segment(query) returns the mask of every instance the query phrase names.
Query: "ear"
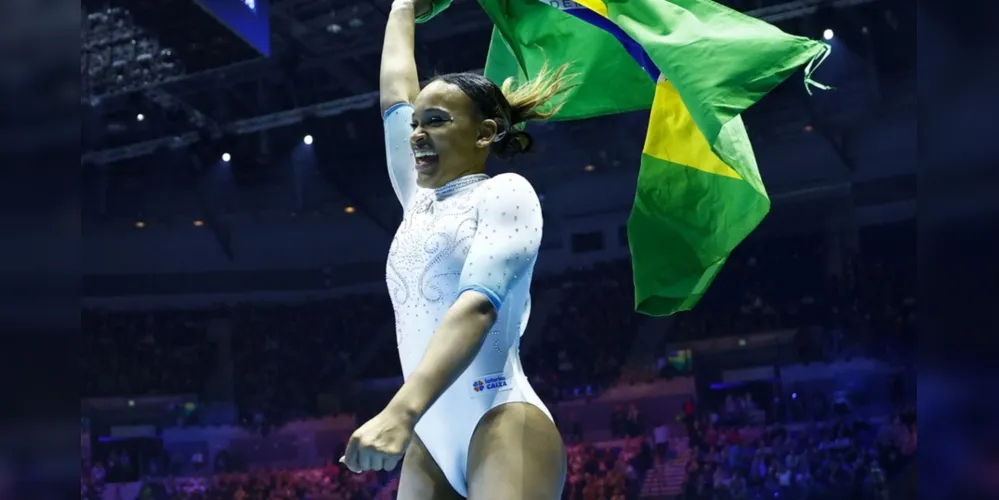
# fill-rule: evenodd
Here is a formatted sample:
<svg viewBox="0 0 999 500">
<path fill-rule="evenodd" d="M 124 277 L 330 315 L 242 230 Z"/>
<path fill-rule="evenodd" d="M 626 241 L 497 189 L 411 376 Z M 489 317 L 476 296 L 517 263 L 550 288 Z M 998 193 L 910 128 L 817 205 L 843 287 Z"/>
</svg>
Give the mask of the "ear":
<svg viewBox="0 0 999 500">
<path fill-rule="evenodd" d="M 481 122 L 479 126 L 478 135 L 476 145 L 479 148 L 489 148 L 495 140 L 499 132 L 499 125 L 495 119 L 486 119 Z"/>
</svg>

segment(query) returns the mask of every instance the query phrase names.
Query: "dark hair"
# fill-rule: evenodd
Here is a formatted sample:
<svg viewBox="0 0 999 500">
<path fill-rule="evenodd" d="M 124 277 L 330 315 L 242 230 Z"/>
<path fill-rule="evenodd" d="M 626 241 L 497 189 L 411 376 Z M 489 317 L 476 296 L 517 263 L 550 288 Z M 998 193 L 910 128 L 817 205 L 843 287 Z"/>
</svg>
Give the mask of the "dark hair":
<svg viewBox="0 0 999 500">
<path fill-rule="evenodd" d="M 455 86 L 462 90 L 474 103 L 483 117 L 495 120 L 498 124 L 499 139 L 492 146 L 490 151 L 499 158 L 508 159 L 516 155 L 530 151 L 533 141 L 532 137 L 524 131 L 522 125 L 529 121 L 544 120 L 557 113 L 562 104 L 551 100 L 573 87 L 572 80 L 574 76 L 569 74 L 567 63 L 551 71 L 545 64 L 534 79 L 515 87 L 513 78 L 508 78 L 500 87 L 484 76 L 473 73 L 456 73 L 439 76 L 435 79 Z"/>
</svg>

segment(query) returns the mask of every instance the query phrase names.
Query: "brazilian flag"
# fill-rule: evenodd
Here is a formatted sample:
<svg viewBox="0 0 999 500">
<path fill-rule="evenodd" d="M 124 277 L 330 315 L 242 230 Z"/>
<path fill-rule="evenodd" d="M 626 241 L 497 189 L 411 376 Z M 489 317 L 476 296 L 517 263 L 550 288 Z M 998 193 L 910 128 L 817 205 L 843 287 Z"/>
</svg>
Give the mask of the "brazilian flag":
<svg viewBox="0 0 999 500">
<path fill-rule="evenodd" d="M 579 85 L 567 92 L 556 120 L 570 120 L 647 109 L 650 113 L 634 204 L 627 224 L 634 276 L 636 311 L 651 315 L 666 315 L 692 308 L 699 301 L 735 247 L 758 226 L 770 209 L 770 201 L 760 176 L 751 145 L 740 115 L 801 67 L 805 67 L 805 85 L 826 88 L 810 80 L 813 71 L 829 53 L 830 47 L 822 42 L 786 34 L 774 26 L 707 0 L 478 0 L 495 25 L 484 74 L 498 83 L 511 76 L 520 81 L 535 76 L 546 63 L 549 67 L 570 63 Z M 423 21 L 445 9 L 449 0 L 442 0 Z"/>
</svg>

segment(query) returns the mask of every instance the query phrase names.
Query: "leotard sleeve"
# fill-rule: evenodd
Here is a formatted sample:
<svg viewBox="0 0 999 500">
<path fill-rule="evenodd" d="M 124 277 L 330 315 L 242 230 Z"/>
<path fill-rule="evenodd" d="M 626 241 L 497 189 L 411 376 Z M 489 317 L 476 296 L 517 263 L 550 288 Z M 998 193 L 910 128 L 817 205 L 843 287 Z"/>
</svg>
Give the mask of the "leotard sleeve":
<svg viewBox="0 0 999 500">
<path fill-rule="evenodd" d="M 459 294 L 471 290 L 481 293 L 487 297 L 498 312 L 507 294 L 520 280 L 528 279 L 536 261 L 542 237 L 542 211 L 537 194 L 526 179 L 516 174 L 502 174 L 485 182 L 476 192 L 478 224 L 459 280 Z"/>
<path fill-rule="evenodd" d="M 408 210 L 413 196 L 417 191 L 415 165 L 415 158 L 411 148 L 409 140 L 412 130 L 411 126 L 413 111 L 412 105 L 406 102 L 400 102 L 387 109 L 384 116 L 384 127 L 386 154 L 389 177 L 394 191 L 404 210 Z"/>
</svg>

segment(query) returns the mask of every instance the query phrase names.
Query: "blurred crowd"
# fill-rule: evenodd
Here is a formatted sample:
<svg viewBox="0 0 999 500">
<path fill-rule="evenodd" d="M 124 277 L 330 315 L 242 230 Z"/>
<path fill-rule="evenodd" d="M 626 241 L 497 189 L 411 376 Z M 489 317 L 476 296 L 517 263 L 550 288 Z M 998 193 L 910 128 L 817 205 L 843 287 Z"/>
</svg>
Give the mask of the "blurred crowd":
<svg viewBox="0 0 999 500">
<path fill-rule="evenodd" d="M 173 500 L 288 500 L 305 498 L 320 500 L 371 500 L 385 484 L 376 473 L 354 474 L 335 464 L 329 464 L 325 467 L 293 470 L 262 470 L 244 473 L 225 473 L 203 478 L 180 478 L 146 482 L 138 500 L 168 499 Z"/>
<path fill-rule="evenodd" d="M 670 450 L 669 435 L 665 424 L 656 427 L 650 431 L 647 426 L 645 417 L 635 405 L 631 404 L 626 409 L 619 405 L 615 409 L 608 424 L 610 428 L 612 441 L 597 444 L 587 440 L 577 423 L 571 422 L 563 430 L 567 437 L 567 459 L 568 467 L 563 500 L 621 500 L 637 498 L 646 473 L 653 465 L 666 459 Z"/>
<path fill-rule="evenodd" d="M 127 490 L 135 495 L 135 500 L 295 500 L 299 499 L 322 500 L 374 500 L 387 482 L 388 474 L 371 472 L 355 475 L 337 464 L 330 463 L 323 467 L 296 469 L 262 469 L 238 473 L 217 473 L 212 475 L 189 477 L 160 477 L 150 478 L 138 484 L 136 490 Z M 104 469 L 98 464 L 81 475 L 81 497 L 86 500 L 102 498 L 102 494 L 109 493 L 113 497 L 126 494 L 124 486 L 117 485 L 113 479 L 99 475 Z"/>
<path fill-rule="evenodd" d="M 347 377 L 399 376 L 398 362 L 391 336 L 391 306 L 384 293 L 293 304 L 250 303 L 199 311 L 166 311 L 146 313 L 84 312 L 82 320 L 85 343 L 84 370 L 88 396 L 202 393 L 219 362 L 230 355 L 236 402 L 241 423 L 265 430 L 291 419 L 349 410 L 347 397 L 333 398 L 338 404 L 320 404 L 323 395 L 337 394 Z M 751 240 L 739 248 L 696 311 L 678 314 L 669 332 L 671 339 L 697 338 L 778 328 L 798 328 L 806 359 L 848 356 L 850 349 L 873 356 L 896 354 L 909 348 L 916 319 L 912 247 L 906 246 L 910 228 L 903 225 L 860 233 L 864 259 L 844 259 L 838 272 L 831 268 L 820 236 Z M 536 298 L 552 287 L 560 288 L 562 300 L 554 305 L 536 339 L 526 339 L 522 354 L 526 370 L 547 402 L 574 395 L 590 395 L 618 380 L 642 318 L 633 313 L 633 288 L 628 261 L 617 261 L 539 279 L 533 290 Z M 231 324 L 231 345 L 223 347 L 207 335 L 207 324 L 216 317 Z"/>
<path fill-rule="evenodd" d="M 647 440 L 640 436 L 626 438 L 609 446 L 596 446 L 591 443 L 576 443 L 567 446 L 567 461 L 568 465 L 566 486 L 563 492 L 563 498 L 569 500 L 623 500 L 637 497 L 645 472 L 652 464 L 652 450 Z"/>
<path fill-rule="evenodd" d="M 170 48 L 160 46 L 159 40 L 136 23 L 128 9 L 118 6 L 92 6 L 83 10 L 81 17 L 81 75 L 83 79 L 85 95 L 101 95 L 116 91 L 137 89 L 183 73 L 183 69 L 177 57 Z"/>
<path fill-rule="evenodd" d="M 536 297 L 548 285 L 562 288 L 562 300 L 555 307 L 540 330 L 541 339 L 526 340 L 529 344 L 521 349 L 525 369 L 539 394 L 546 400 L 558 400 L 577 392 L 592 394 L 599 388 L 611 385 L 615 382 L 630 348 L 639 323 L 639 317 L 633 313 L 634 289 L 631 278 L 630 261 L 620 260 L 615 262 L 599 263 L 589 268 L 576 270 L 540 282 L 533 292 Z"/>
<path fill-rule="evenodd" d="M 218 346 L 207 337 L 207 326 L 210 313 L 203 311 L 163 311 L 147 313 L 121 313 L 109 314 L 85 309 L 81 315 L 82 342 L 83 352 L 81 358 L 85 395 L 95 397 L 190 394 L 198 394 L 203 390 L 216 358 Z"/>
<path fill-rule="evenodd" d="M 917 435 L 914 411 L 904 411 L 896 415 L 892 420 L 881 422 L 848 417 L 793 427 L 759 424 L 735 426 L 721 425 L 709 417 L 691 420 L 689 431 L 689 460 L 686 465 L 683 492 L 684 499 L 709 499 L 713 500 L 776 497 L 796 499 L 888 499 L 890 483 L 915 456 Z"/>
<path fill-rule="evenodd" d="M 86 395 L 90 397 L 162 395 L 167 394 L 203 394 L 211 377 L 222 376 L 217 369 L 225 359 L 231 359 L 234 395 L 241 423 L 263 429 L 294 419 L 326 414 L 319 406 L 317 394 L 334 391 L 340 380 L 350 369 L 353 356 L 362 349 L 376 328 L 391 323 L 391 310 L 387 297 L 361 295 L 294 305 L 272 304 L 244 304 L 200 310 L 168 311 L 111 314 L 101 311 L 83 311 L 81 321 L 84 337 L 83 369 Z M 228 351 L 221 346 L 222 339 L 208 335 L 209 323 L 215 319 L 228 320 L 232 333 Z"/>
<path fill-rule="evenodd" d="M 319 416 L 330 410 L 320 408 L 318 394 L 336 392 L 342 385 L 342 378 L 352 370 L 352 364 L 374 335 L 391 325 L 392 311 L 387 295 L 360 295 L 296 305 L 242 304 L 228 311 L 232 326 L 232 351 L 234 364 L 236 400 L 242 424 L 266 428 L 296 418 Z"/>
<path fill-rule="evenodd" d="M 901 354 L 899 350 L 912 343 L 917 317 L 915 270 L 915 222 L 907 222 L 860 229 L 858 245 L 863 252 L 852 257 L 830 258 L 829 242 L 821 235 L 774 238 L 752 238 L 736 249 L 710 290 L 695 310 L 677 315 L 670 334 L 678 339 L 697 339 L 720 335 L 743 334 L 785 328 L 799 328 L 804 334 L 801 338 L 811 344 L 807 350 L 816 359 L 842 356 L 850 349 L 871 355 Z"/>
</svg>

